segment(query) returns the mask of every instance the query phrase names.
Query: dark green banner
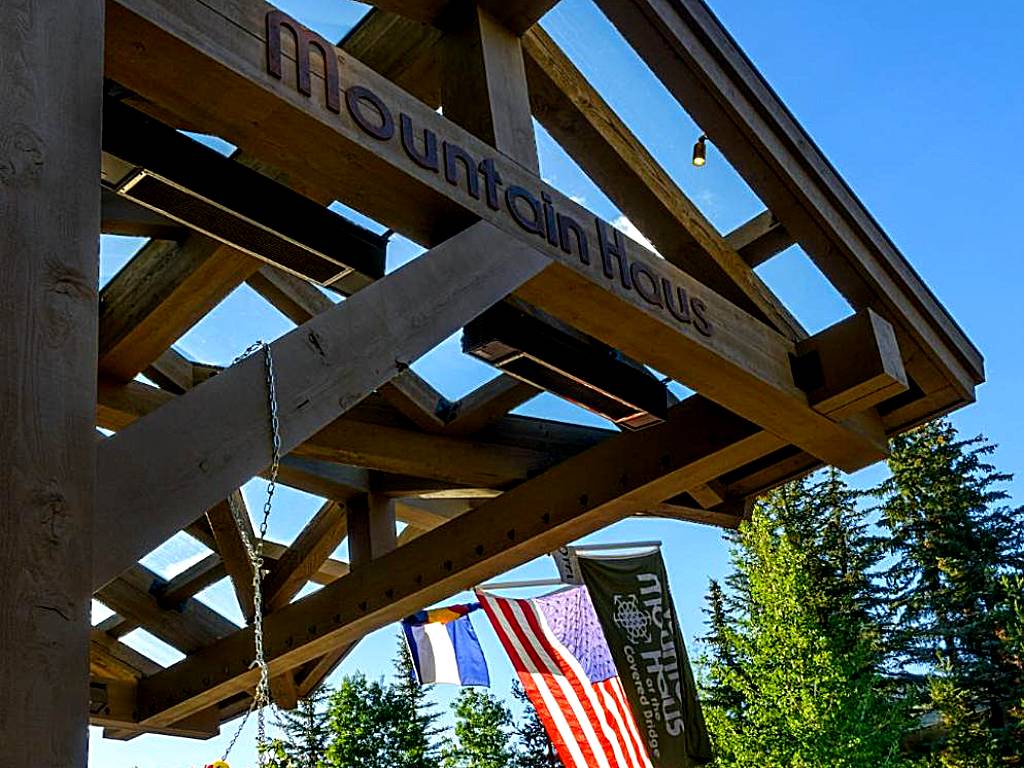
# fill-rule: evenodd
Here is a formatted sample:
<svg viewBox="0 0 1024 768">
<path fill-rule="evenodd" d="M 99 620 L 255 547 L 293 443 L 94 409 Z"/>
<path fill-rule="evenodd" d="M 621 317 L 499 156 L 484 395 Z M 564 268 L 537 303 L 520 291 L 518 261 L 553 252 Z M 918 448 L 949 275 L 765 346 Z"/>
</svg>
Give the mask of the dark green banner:
<svg viewBox="0 0 1024 768">
<path fill-rule="evenodd" d="M 580 573 L 591 597 L 622 683 L 650 757 L 655 768 L 682 768 L 709 763 L 712 758 L 711 748 L 684 642 L 676 615 L 660 550 L 645 555 L 601 558 L 579 557 Z"/>
</svg>

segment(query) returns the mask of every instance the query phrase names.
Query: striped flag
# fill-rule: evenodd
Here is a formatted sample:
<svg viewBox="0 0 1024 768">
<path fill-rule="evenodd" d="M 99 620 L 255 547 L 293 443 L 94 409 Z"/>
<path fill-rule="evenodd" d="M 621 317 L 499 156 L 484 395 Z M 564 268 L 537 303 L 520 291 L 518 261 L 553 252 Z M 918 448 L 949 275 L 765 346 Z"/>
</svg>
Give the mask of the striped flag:
<svg viewBox="0 0 1024 768">
<path fill-rule="evenodd" d="M 401 621 L 413 663 L 416 678 L 421 684 L 438 683 L 448 683 L 467 686 L 489 686 L 489 674 L 480 644 L 468 615 L 479 608 L 479 604 L 468 604 L 419 612 Z"/>
<path fill-rule="evenodd" d="M 565 768 L 652 768 L 622 687 L 586 587 L 575 587 L 536 599 L 507 599 L 480 592 L 478 597 L 512 663 Z"/>
</svg>

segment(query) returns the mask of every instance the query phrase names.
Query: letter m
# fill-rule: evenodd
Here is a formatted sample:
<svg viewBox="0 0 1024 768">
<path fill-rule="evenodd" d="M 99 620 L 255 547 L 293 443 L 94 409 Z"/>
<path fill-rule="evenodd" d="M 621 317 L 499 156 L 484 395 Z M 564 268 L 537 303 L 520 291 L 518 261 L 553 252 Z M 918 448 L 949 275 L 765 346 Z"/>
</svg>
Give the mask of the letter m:
<svg viewBox="0 0 1024 768">
<path fill-rule="evenodd" d="M 297 89 L 306 96 L 311 96 L 310 49 L 314 47 L 318 48 L 323 59 L 327 109 L 335 113 L 340 113 L 340 86 L 338 62 L 336 48 L 323 38 L 279 10 L 273 10 L 268 13 L 266 19 L 267 47 L 267 62 L 268 72 L 277 79 L 282 79 L 282 30 L 288 28 L 295 40 L 295 54 L 297 73 Z"/>
</svg>

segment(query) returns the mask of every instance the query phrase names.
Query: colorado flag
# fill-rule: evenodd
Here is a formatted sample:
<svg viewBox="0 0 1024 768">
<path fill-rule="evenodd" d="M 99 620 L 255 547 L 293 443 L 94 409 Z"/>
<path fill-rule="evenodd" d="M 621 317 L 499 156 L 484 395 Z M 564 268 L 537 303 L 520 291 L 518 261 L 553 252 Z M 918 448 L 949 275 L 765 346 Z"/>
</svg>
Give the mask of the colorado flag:
<svg viewBox="0 0 1024 768">
<path fill-rule="evenodd" d="M 489 686 L 489 674 L 480 644 L 469 617 L 470 613 L 480 608 L 479 602 L 419 612 L 403 620 L 402 625 L 411 655 L 417 678 L 421 684 L 434 683 L 448 683 L 469 686 Z"/>
</svg>

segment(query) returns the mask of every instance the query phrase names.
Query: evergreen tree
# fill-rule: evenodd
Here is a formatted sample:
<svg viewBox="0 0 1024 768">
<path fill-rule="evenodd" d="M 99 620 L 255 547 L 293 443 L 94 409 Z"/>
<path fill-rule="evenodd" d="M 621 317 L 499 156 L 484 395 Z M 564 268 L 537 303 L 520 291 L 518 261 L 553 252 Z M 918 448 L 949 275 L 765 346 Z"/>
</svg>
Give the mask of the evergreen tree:
<svg viewBox="0 0 1024 768">
<path fill-rule="evenodd" d="M 830 765 L 869 768 L 903 765 L 898 749 L 905 717 L 900 706 L 884 691 L 877 615 L 879 597 L 870 575 L 880 555 L 856 496 L 836 473 L 828 472 L 812 484 L 800 481 L 779 489 L 762 502 L 734 540 L 730 584 L 739 590 L 730 599 L 716 584 L 712 587 L 709 611 L 712 632 L 707 638 L 705 715 L 715 743 L 719 768 L 751 765 L 792 768 Z"/>
<path fill-rule="evenodd" d="M 391 688 L 380 681 L 371 682 L 360 674 L 343 678 L 339 686 L 329 699 L 328 715 L 332 739 L 327 751 L 326 765 L 332 768 L 392 768 L 399 763 L 401 755 L 397 734 L 399 722 L 404 712 Z"/>
<path fill-rule="evenodd" d="M 324 768 L 327 749 L 331 736 L 331 729 L 326 705 L 329 694 L 325 689 L 321 688 L 298 702 L 298 707 L 293 711 L 282 711 L 278 718 L 283 735 L 274 741 L 270 768 Z"/>
<path fill-rule="evenodd" d="M 518 744 L 518 752 L 514 765 L 518 768 L 558 768 L 561 764 L 538 713 L 519 682 L 515 681 L 512 688 L 512 696 L 524 706 L 523 718 L 514 726 Z"/>
<path fill-rule="evenodd" d="M 463 688 L 453 706 L 456 717 L 455 731 L 456 741 L 452 746 L 443 750 L 443 768 L 515 768 L 516 753 L 512 745 L 512 714 L 506 705 L 487 691 L 474 688 Z"/>
<path fill-rule="evenodd" d="M 892 564 L 887 573 L 896 618 L 890 637 L 893 656 L 904 678 L 931 678 L 922 688 L 922 704 L 941 713 L 949 736 L 934 756 L 939 765 L 954 767 L 994 766 L 1020 759 L 1019 744 L 1014 746 L 1012 709 L 1020 694 L 1020 674 L 1004 644 L 1012 599 L 1005 577 L 1021 571 L 1024 555 L 1020 509 L 1010 509 L 1002 485 L 1012 476 L 998 472 L 988 461 L 995 448 L 982 437 L 963 441 L 949 421 L 941 420 L 893 440 L 889 466 L 893 476 L 879 488 L 884 525 L 889 532 Z"/>
<path fill-rule="evenodd" d="M 1016 765 L 1024 765 L 1024 575 L 1018 574 L 1015 578 L 1005 580 L 1006 593 L 1012 597 L 1006 608 L 1007 618 L 1005 622 L 1006 630 L 1002 638 L 1009 663 L 1016 671 L 1016 680 L 1017 694 L 1013 699 L 1009 708 L 1009 715 L 1011 719 L 1011 726 L 1008 730 L 1009 745 L 1017 755 Z M 1008 764 L 1015 764 L 1008 760 Z"/>
<path fill-rule="evenodd" d="M 399 755 L 395 768 L 435 768 L 438 764 L 438 750 L 435 739 L 441 731 L 436 724 L 440 715 L 433 704 L 427 700 L 427 690 L 417 682 L 412 659 L 405 639 L 400 636 L 395 661 L 395 679 L 393 691 L 400 718 L 396 724 L 396 744 Z"/>
</svg>

